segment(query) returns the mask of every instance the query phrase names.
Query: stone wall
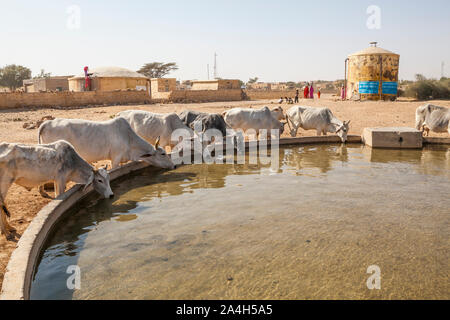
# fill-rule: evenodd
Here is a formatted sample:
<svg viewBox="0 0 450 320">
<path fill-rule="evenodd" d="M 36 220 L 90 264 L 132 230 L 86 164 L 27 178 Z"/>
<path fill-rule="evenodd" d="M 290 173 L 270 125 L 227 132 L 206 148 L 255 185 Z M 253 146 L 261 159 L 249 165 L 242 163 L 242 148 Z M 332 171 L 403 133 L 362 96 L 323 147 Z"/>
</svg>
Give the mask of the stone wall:
<svg viewBox="0 0 450 320">
<path fill-rule="evenodd" d="M 143 91 L 111 91 L 107 92 L 95 91 L 89 92 L 65 92 L 43 93 L 0 93 L 0 109 L 8 109 L 28 107 L 54 107 L 58 106 L 63 107 L 69 107 L 91 105 L 114 104 L 127 104 L 134 103 L 138 104 L 151 103 L 151 99 L 147 92 Z"/>
<path fill-rule="evenodd" d="M 252 100 L 256 100 L 275 99 L 280 99 L 280 97 L 283 97 L 294 98 L 296 94 L 296 90 L 288 91 L 258 91 L 246 90 L 245 92 L 251 101 Z M 303 93 L 301 89 L 300 92 L 300 99 L 303 95 Z"/>
<path fill-rule="evenodd" d="M 231 90 L 176 90 L 169 92 L 152 92 L 152 99 L 164 101 L 164 100 L 174 102 L 186 102 L 184 103 L 193 102 L 206 102 L 229 101 L 239 101 L 244 99 L 242 90 L 238 89 L 233 89 Z"/>
</svg>

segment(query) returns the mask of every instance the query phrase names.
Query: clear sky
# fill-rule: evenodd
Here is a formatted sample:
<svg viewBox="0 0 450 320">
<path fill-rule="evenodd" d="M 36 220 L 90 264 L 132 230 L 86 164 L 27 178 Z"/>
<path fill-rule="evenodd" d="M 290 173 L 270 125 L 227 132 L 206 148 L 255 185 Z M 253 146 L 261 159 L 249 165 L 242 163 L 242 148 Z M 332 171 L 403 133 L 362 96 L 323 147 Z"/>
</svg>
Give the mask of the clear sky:
<svg viewBox="0 0 450 320">
<path fill-rule="evenodd" d="M 40 1 L 0 0 L 0 66 L 13 63 L 28 66 L 36 75 L 42 68 L 54 75 L 80 74 L 85 66 L 117 66 L 138 70 L 145 62 L 178 62 L 180 70 L 170 75 L 179 79 L 206 79 L 208 62 L 212 73 L 215 50 L 218 55 L 218 76 L 224 78 L 237 78 L 245 81 L 256 75 L 262 81 L 294 81 L 343 78 L 345 57 L 349 54 L 367 48 L 370 41 L 379 41 L 379 46 L 400 54 L 400 79 L 412 79 L 417 72 L 429 77 L 440 77 L 442 60 L 446 63 L 445 74 L 450 76 L 450 0 L 411 1 L 405 0 L 329 0 L 316 1 L 286 0 L 132 0 L 128 1 L 110 0 L 44 0 Z M 380 29 L 371 29 L 366 26 L 372 15 L 366 12 L 371 4 L 380 7 Z M 79 18 L 76 7 L 80 10 Z"/>
</svg>

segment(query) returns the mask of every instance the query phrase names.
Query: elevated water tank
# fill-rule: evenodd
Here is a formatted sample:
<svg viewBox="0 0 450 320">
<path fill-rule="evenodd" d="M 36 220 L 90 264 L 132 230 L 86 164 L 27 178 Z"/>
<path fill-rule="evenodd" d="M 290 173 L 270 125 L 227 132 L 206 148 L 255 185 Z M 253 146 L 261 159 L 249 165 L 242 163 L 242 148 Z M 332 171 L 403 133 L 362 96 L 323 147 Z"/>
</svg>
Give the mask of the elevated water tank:
<svg viewBox="0 0 450 320">
<path fill-rule="evenodd" d="M 378 47 L 376 42 L 372 42 L 370 47 L 359 52 L 349 55 L 348 60 L 348 65 L 347 98 L 358 96 L 363 100 L 369 99 L 371 100 L 388 99 L 393 100 L 397 97 L 399 65 L 400 55 Z"/>
</svg>

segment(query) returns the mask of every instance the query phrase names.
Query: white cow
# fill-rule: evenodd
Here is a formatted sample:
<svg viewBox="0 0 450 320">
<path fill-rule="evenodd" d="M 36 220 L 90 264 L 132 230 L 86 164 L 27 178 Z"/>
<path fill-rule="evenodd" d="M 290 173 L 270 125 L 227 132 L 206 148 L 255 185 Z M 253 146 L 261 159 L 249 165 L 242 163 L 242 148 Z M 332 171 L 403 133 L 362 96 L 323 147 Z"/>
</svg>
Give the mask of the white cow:
<svg viewBox="0 0 450 320">
<path fill-rule="evenodd" d="M 159 136 L 160 138 L 160 144 L 163 148 L 167 146 L 174 148 L 180 141 L 172 141 L 172 133 L 178 129 L 185 129 L 193 138 L 193 131 L 184 124 L 176 113 L 166 114 L 161 114 L 138 110 L 128 110 L 118 113 L 118 116 L 126 119 L 136 133 L 150 143 L 155 144 Z"/>
<path fill-rule="evenodd" d="M 327 133 L 336 133 L 344 143 L 347 141 L 347 136 L 349 129 L 349 125 L 350 121 L 346 122 L 346 121 L 343 122 L 334 116 L 330 109 L 326 108 L 319 108 L 303 106 L 295 106 L 286 111 L 286 116 L 291 136 L 296 137 L 299 128 L 302 128 L 306 130 L 317 129 L 317 135 L 327 135 Z"/>
<path fill-rule="evenodd" d="M 284 131 L 284 125 L 287 123 L 282 123 L 278 120 L 285 119 L 282 108 L 278 107 L 272 111 L 266 106 L 260 109 L 235 108 L 223 113 L 224 119 L 227 124 L 234 129 L 241 129 L 245 131 L 252 129 L 256 130 L 257 135 L 259 135 L 259 130 L 267 129 L 266 130 L 276 129 L 280 130 L 280 136 Z"/>
<path fill-rule="evenodd" d="M 416 129 L 418 130 L 427 131 L 427 136 L 430 130 L 434 132 L 448 132 L 450 135 L 450 109 L 443 107 L 430 104 L 427 104 L 416 109 Z"/>
<path fill-rule="evenodd" d="M 135 161 L 144 161 L 156 167 L 173 169 L 174 165 L 170 158 L 166 153 L 164 149 L 158 146 L 158 141 L 154 147 L 136 134 L 133 130 L 128 122 L 123 118 L 120 117 L 109 121 L 99 122 L 75 119 L 56 119 L 44 122 L 40 127 L 38 133 L 39 142 L 48 143 L 59 140 L 65 140 L 71 143 L 77 151 L 87 162 L 94 162 L 104 160 L 110 160 L 113 168 L 117 168 L 122 162 Z"/>
<path fill-rule="evenodd" d="M 25 187 L 28 191 L 47 182 L 54 182 L 56 196 L 60 196 L 65 191 L 66 183 L 70 181 L 85 185 L 85 189 L 92 183 L 95 190 L 105 198 L 113 197 L 113 193 L 110 187 L 110 179 L 108 173 L 104 168 L 97 170 L 83 159 L 81 157 L 67 141 L 58 141 L 57 142 L 45 145 L 29 145 L 10 143 L 0 143 L 0 221 L 1 233 L 5 234 L 7 239 L 11 239 L 11 233 L 14 229 L 10 227 L 6 219 L 10 214 L 5 204 L 5 200 L 8 190 L 13 183 Z"/>
</svg>

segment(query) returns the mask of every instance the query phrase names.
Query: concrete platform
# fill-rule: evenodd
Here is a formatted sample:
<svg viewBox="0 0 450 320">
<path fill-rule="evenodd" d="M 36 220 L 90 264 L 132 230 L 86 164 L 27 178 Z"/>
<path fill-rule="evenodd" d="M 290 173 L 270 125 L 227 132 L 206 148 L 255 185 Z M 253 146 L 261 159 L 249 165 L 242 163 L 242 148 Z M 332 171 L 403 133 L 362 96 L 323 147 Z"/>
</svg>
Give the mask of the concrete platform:
<svg viewBox="0 0 450 320">
<path fill-rule="evenodd" d="M 373 148 L 381 148 L 414 149 L 423 147 L 423 141 L 422 132 L 413 128 L 405 127 L 380 127 L 376 128 L 365 128 L 362 135 L 363 143 Z"/>
</svg>

